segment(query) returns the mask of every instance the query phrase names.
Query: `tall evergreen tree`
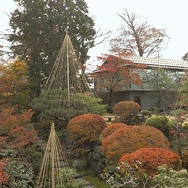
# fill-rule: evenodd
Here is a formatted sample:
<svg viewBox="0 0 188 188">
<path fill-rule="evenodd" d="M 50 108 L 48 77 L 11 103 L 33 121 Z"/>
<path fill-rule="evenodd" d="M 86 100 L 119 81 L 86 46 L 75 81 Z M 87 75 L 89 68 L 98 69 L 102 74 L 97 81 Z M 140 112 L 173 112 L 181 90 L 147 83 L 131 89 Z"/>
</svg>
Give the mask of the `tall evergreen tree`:
<svg viewBox="0 0 188 188">
<path fill-rule="evenodd" d="M 11 13 L 10 23 L 13 33 L 9 35 L 8 40 L 12 43 L 11 48 L 15 55 L 24 55 L 28 63 L 29 71 L 29 76 L 32 83 L 33 88 L 32 88 L 37 96 L 40 92 L 41 86 L 42 86 L 46 78 L 49 74 L 52 66 L 55 60 L 65 35 L 65 31 L 67 28 L 78 57 L 80 63 L 84 64 L 88 58 L 89 58 L 87 54 L 89 49 L 94 46 L 94 37 L 96 33 L 94 26 L 94 21 L 88 14 L 88 9 L 87 5 L 84 0 L 17 0 L 13 0 L 18 4 L 18 9 Z"/>
</svg>

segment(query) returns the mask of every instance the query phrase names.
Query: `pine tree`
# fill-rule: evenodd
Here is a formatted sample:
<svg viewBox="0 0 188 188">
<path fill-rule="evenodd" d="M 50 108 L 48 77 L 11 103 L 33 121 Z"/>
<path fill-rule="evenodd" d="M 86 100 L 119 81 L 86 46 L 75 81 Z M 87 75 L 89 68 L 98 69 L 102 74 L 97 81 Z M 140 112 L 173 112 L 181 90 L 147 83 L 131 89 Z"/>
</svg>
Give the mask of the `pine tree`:
<svg viewBox="0 0 188 188">
<path fill-rule="evenodd" d="M 32 2 L 29 0 L 14 0 L 18 5 L 18 9 L 11 13 L 10 23 L 13 33 L 9 35 L 8 40 L 12 43 L 11 48 L 15 55 L 22 54 L 27 59 L 29 67 L 29 76 L 32 83 L 33 89 L 37 95 L 40 93 L 40 89 L 44 82 L 46 78 L 49 74 L 57 55 L 65 35 L 65 30 L 68 28 L 71 39 L 76 50 L 77 56 L 80 62 L 80 63 L 84 64 L 88 58 L 87 52 L 90 48 L 94 46 L 94 37 L 96 33 L 94 29 L 94 22 L 92 18 L 88 15 L 87 5 L 84 0 L 70 1 L 72 0 L 33 0 Z"/>
</svg>

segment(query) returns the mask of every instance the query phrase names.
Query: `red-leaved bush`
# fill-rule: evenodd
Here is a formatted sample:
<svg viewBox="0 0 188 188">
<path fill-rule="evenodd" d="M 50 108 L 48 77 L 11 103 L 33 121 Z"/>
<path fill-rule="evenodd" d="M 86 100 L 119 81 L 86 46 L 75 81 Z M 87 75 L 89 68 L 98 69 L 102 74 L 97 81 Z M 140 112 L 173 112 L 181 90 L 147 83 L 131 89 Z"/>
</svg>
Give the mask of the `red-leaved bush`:
<svg viewBox="0 0 188 188">
<path fill-rule="evenodd" d="M 119 161 L 121 168 L 125 168 L 127 167 L 126 163 L 127 164 L 132 167 L 135 171 L 139 169 L 140 170 L 151 176 L 155 175 L 157 173 L 158 169 L 158 167 L 165 164 L 170 167 L 176 170 L 180 167 L 181 161 L 179 155 L 171 151 L 165 149 L 159 148 L 143 148 L 131 153 L 125 154 L 121 157 Z"/>
<path fill-rule="evenodd" d="M 68 124 L 67 126 L 68 134 L 68 138 L 70 142 L 74 143 L 74 146 L 76 146 L 78 150 L 79 147 L 84 148 L 92 147 L 92 146 L 95 142 L 99 141 L 99 137 L 106 126 L 106 123 L 102 116 L 95 114 L 83 114 L 78 116 L 77 116 L 72 119 L 71 120 Z"/>
<path fill-rule="evenodd" d="M 168 149 L 169 145 L 169 142 L 161 131 L 153 127 L 149 126 L 125 126 L 118 129 L 111 134 L 102 140 L 102 148 L 103 152 L 106 157 L 115 161 L 119 161 L 120 157 L 125 154 L 133 152 L 141 148 L 163 148 Z"/>
<path fill-rule="evenodd" d="M 103 131 L 102 134 L 103 138 L 105 138 L 110 135 L 115 131 L 120 128 L 125 126 L 129 126 L 123 123 L 112 123 L 106 127 Z"/>
</svg>

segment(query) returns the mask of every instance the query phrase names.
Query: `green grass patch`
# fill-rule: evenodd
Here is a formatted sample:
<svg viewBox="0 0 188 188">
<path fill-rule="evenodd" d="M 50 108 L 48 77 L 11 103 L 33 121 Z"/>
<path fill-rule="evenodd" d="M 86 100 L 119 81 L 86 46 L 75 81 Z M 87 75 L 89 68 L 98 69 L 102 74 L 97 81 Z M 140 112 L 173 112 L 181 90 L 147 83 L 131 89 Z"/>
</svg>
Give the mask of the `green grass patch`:
<svg viewBox="0 0 188 188">
<path fill-rule="evenodd" d="M 101 180 L 97 177 L 96 177 L 91 174 L 93 172 L 87 171 L 80 171 L 82 172 L 77 172 L 82 175 L 84 176 L 82 178 L 86 180 L 91 183 L 94 187 L 99 188 L 110 188 L 110 186 L 105 183 L 105 182 Z"/>
</svg>

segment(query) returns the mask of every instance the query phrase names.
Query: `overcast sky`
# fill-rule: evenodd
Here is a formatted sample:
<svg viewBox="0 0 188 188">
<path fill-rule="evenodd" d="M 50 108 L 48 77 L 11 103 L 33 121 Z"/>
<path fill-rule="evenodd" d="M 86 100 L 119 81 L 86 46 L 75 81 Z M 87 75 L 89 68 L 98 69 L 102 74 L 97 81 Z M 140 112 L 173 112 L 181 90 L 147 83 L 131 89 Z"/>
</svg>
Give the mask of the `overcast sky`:
<svg viewBox="0 0 188 188">
<path fill-rule="evenodd" d="M 188 50 L 188 21 L 187 23 L 188 15 L 188 0 L 158 0 L 154 1 L 150 0 L 111 0 L 113 1 L 105 0 L 101 0 L 99 4 L 96 2 L 100 0 L 86 0 L 90 11 L 96 20 L 97 28 L 101 28 L 104 30 L 112 30 L 114 36 L 122 23 L 123 25 L 123 20 L 116 13 L 123 13 L 124 9 L 127 9 L 128 11 L 144 17 L 149 21 L 149 24 L 159 29 L 166 29 L 166 32 L 170 38 L 169 42 L 165 50 L 161 52 L 162 58 L 173 59 L 179 60 Z M 101 47 L 99 46 L 92 50 L 100 52 L 100 50 L 104 48 Z M 105 50 L 108 48 L 103 49 Z"/>
<path fill-rule="evenodd" d="M 188 0 L 158 0 L 154 1 L 150 0 L 85 0 L 88 5 L 88 9 L 91 15 L 94 19 L 96 24 L 96 29 L 99 29 L 103 32 L 110 30 L 112 31 L 112 37 L 117 36 L 117 31 L 123 23 L 123 20 L 116 14 L 118 13 L 122 14 L 125 8 L 131 13 L 142 16 L 148 20 L 149 24 L 159 29 L 166 29 L 166 32 L 170 38 L 170 40 L 165 50 L 159 54 L 164 58 L 180 60 L 183 55 L 188 51 L 188 21 L 187 23 L 188 15 Z M 0 0 L 4 2 L 2 2 L 0 8 L 0 19 L 1 17 L 0 31 L 5 31 L 8 27 L 9 18 L 7 15 L 16 8 L 12 0 Z M 96 56 L 98 56 L 102 53 L 108 53 L 109 45 L 108 47 L 108 42 L 97 46 L 90 51 L 91 61 L 95 60 Z"/>
</svg>

